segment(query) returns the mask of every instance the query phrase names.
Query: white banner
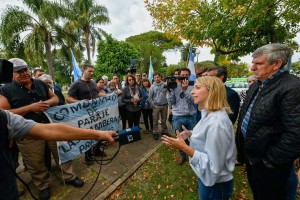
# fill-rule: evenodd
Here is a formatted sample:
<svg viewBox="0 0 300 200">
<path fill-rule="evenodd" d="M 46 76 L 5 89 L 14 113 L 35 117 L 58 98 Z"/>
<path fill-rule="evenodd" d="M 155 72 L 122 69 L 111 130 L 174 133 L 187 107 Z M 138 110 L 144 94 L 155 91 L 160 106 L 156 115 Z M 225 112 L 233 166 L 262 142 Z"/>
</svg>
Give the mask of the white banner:
<svg viewBox="0 0 300 200">
<path fill-rule="evenodd" d="M 51 123 L 62 123 L 70 125 L 74 127 L 91 129 L 102 130 L 112 130 L 117 131 L 119 127 L 119 122 L 118 101 L 116 93 L 111 95 L 103 97 L 99 97 L 91 100 L 85 100 L 78 102 L 73 103 L 49 108 L 46 113 Z M 80 154 L 85 152 L 98 142 L 95 140 L 77 140 L 75 141 L 63 141 L 57 142 L 60 163 L 63 163 L 67 161 L 72 160 Z"/>
</svg>

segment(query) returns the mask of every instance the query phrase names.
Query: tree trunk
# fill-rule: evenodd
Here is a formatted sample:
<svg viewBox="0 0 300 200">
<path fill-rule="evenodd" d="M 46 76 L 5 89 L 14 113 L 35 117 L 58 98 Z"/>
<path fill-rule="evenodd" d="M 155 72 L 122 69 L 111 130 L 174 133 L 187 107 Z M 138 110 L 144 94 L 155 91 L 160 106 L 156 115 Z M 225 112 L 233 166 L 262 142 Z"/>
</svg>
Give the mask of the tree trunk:
<svg viewBox="0 0 300 200">
<path fill-rule="evenodd" d="M 89 40 L 90 32 L 89 28 L 87 28 L 85 34 L 85 41 L 87 53 L 88 60 L 88 64 L 91 64 L 91 60 L 90 49 L 90 41 Z"/>
<path fill-rule="evenodd" d="M 51 75 L 54 82 L 55 81 L 54 72 L 52 57 L 51 46 L 51 42 L 50 40 L 51 36 L 49 32 L 46 33 L 45 47 L 47 62 L 49 73 L 50 77 Z"/>
</svg>

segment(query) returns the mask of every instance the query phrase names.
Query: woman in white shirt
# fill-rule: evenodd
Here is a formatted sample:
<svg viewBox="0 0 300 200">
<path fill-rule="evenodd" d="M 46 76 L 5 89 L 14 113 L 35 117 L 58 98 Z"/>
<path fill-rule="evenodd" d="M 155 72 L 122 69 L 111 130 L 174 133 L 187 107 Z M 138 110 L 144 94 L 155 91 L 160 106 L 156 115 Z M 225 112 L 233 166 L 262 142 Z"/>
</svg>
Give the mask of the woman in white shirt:
<svg viewBox="0 0 300 200">
<path fill-rule="evenodd" d="M 198 185 L 199 199 L 204 200 L 212 199 L 223 200 L 229 199 L 233 191 L 233 178 L 232 171 L 234 170 L 235 162 L 235 141 L 234 139 L 233 126 L 227 114 L 232 112 L 226 99 L 226 91 L 223 83 L 220 78 L 214 77 L 207 76 L 198 78 L 191 93 L 195 102 L 201 111 L 202 118 L 196 125 L 192 131 L 188 130 L 184 127 L 181 133 L 177 132 L 177 138 L 173 138 L 166 136 L 162 137 L 163 143 L 167 145 L 184 151 L 190 158 L 189 162 L 191 167 L 198 177 Z M 190 142 L 190 147 L 183 141 L 189 137 Z"/>
</svg>

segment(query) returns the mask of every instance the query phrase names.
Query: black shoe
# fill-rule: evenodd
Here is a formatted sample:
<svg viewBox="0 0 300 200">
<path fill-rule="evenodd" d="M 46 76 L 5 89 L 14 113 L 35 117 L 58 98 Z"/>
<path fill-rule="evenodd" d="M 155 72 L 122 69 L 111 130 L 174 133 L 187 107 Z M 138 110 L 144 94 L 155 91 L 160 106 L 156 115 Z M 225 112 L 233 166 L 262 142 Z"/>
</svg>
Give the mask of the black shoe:
<svg viewBox="0 0 300 200">
<path fill-rule="evenodd" d="M 158 140 L 159 138 L 159 134 L 155 133 L 153 134 L 154 140 Z"/>
<path fill-rule="evenodd" d="M 178 165 L 182 165 L 184 163 L 185 159 L 185 157 L 183 156 L 181 156 L 177 158 L 176 161 Z"/>
<path fill-rule="evenodd" d="M 83 187 L 84 183 L 84 181 L 78 177 L 77 177 L 73 180 L 69 181 L 65 181 L 66 184 L 71 185 L 78 188 Z"/>
<path fill-rule="evenodd" d="M 51 196 L 50 189 L 48 188 L 44 189 L 39 191 L 39 200 L 49 200 Z"/>
</svg>

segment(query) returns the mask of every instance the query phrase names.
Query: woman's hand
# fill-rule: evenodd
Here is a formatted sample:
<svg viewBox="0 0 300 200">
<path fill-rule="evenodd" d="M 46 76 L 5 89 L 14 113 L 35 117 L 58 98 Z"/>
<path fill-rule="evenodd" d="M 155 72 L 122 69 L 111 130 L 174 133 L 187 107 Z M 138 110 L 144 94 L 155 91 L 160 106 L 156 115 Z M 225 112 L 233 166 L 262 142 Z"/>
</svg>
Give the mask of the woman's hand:
<svg viewBox="0 0 300 200">
<path fill-rule="evenodd" d="M 184 125 L 182 125 L 182 127 L 183 131 L 181 132 L 180 133 L 181 137 L 185 140 L 189 138 L 191 136 L 192 132 L 186 129 Z M 176 132 L 177 134 L 178 129 Z"/>
<path fill-rule="evenodd" d="M 177 138 L 173 138 L 165 135 L 162 136 L 163 143 L 168 146 L 170 146 L 174 148 L 182 150 L 183 149 L 187 146 L 187 145 L 181 135 L 178 130 L 176 130 Z"/>
</svg>

